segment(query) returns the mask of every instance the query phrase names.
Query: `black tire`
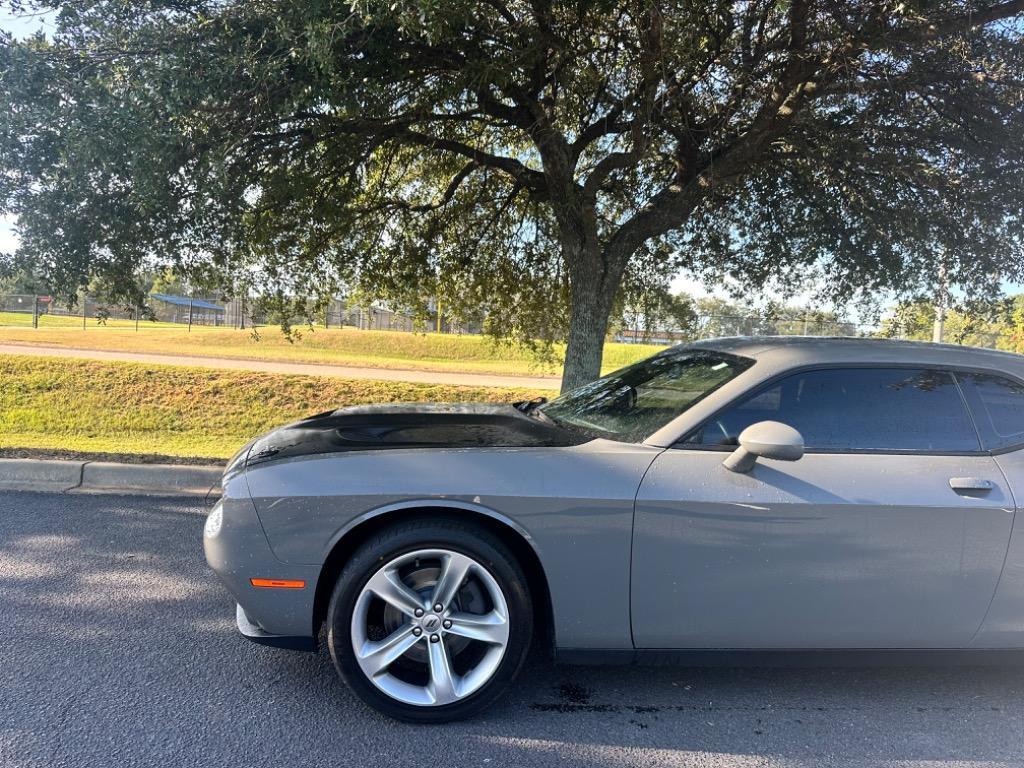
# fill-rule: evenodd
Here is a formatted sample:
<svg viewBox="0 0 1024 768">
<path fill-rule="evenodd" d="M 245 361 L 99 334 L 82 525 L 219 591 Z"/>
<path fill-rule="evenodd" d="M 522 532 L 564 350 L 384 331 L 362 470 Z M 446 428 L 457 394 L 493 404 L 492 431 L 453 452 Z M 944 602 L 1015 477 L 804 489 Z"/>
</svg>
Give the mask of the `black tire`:
<svg viewBox="0 0 1024 768">
<path fill-rule="evenodd" d="M 533 609 L 526 578 L 515 558 L 501 540 L 483 527 L 452 518 L 440 517 L 398 523 L 375 534 L 359 547 L 343 569 L 334 588 L 327 613 L 327 640 L 333 662 L 340 676 L 363 702 L 387 716 L 407 722 L 440 723 L 461 720 L 481 712 L 504 694 L 520 670 L 527 656 L 533 631 Z M 508 606 L 509 636 L 504 655 L 490 679 L 480 688 L 462 700 L 442 706 L 420 706 L 393 699 L 374 685 L 359 666 L 352 644 L 351 621 L 356 602 L 366 583 L 383 565 L 404 554 L 417 550 L 435 547 L 455 551 L 470 557 L 485 567 L 498 584 Z"/>
</svg>

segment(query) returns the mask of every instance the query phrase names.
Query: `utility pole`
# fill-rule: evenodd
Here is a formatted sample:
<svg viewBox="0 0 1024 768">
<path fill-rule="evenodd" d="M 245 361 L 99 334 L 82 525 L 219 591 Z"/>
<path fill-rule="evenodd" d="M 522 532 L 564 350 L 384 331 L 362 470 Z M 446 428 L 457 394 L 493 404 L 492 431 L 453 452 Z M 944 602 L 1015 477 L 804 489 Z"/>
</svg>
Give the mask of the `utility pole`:
<svg viewBox="0 0 1024 768">
<path fill-rule="evenodd" d="M 946 316 L 948 299 L 948 281 L 946 272 L 945 259 L 940 262 L 939 269 L 939 284 L 937 288 L 936 297 L 934 304 L 935 316 L 933 327 L 933 336 L 932 341 L 935 343 L 942 343 L 944 334 L 944 325 Z"/>
<path fill-rule="evenodd" d="M 188 326 L 188 332 L 190 333 L 192 325 L 193 319 L 193 300 L 190 296 L 189 303 Z"/>
<path fill-rule="evenodd" d="M 39 296 L 35 295 L 33 298 L 33 328 L 38 329 L 39 319 Z"/>
<path fill-rule="evenodd" d="M 440 297 L 438 297 L 437 302 L 437 310 L 436 331 L 439 335 L 442 331 L 442 305 Z"/>
</svg>

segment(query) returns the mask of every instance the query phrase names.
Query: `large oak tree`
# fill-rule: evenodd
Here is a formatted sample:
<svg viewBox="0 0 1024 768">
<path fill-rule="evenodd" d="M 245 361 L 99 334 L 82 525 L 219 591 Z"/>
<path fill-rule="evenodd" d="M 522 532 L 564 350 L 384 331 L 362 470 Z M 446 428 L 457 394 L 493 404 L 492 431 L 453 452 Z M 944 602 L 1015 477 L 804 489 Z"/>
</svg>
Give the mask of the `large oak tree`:
<svg viewBox="0 0 1024 768">
<path fill-rule="evenodd" d="M 914 289 L 943 278 L 971 288 L 1024 277 L 1021 228 L 1024 192 L 1024 0 L 909 0 L 660 2 L 653 0 L 313 0 L 304 3 L 269 0 L 79 0 L 27 6 L 59 10 L 53 35 L 0 44 L 0 207 L 19 218 L 22 252 L 67 291 L 96 274 L 131 291 L 131 275 L 147 260 L 224 274 L 258 271 L 285 296 L 333 291 L 341 282 L 410 306 L 436 293 L 455 311 L 485 310 L 492 332 L 529 338 L 567 338 L 564 387 L 596 377 L 610 313 L 623 292 L 681 268 L 756 284 L 818 271 L 824 291 L 839 298 L 877 289 Z"/>
</svg>

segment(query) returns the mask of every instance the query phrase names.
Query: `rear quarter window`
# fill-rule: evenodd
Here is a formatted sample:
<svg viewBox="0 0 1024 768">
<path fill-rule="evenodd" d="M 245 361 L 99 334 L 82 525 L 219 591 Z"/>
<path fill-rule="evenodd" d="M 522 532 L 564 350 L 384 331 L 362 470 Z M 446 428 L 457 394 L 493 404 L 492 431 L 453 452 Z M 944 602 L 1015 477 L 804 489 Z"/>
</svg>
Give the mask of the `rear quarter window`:
<svg viewBox="0 0 1024 768">
<path fill-rule="evenodd" d="M 973 415 L 986 450 L 997 450 L 1024 445 L 1024 384 L 1009 378 L 992 374 L 956 373 Z"/>
</svg>

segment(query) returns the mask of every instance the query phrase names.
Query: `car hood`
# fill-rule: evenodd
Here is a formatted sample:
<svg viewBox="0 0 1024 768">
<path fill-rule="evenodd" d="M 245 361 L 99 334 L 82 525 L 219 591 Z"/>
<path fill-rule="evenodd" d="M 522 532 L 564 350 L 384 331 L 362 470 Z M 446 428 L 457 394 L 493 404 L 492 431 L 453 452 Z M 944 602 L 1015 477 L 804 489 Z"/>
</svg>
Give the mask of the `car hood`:
<svg viewBox="0 0 1024 768">
<path fill-rule="evenodd" d="M 246 466 L 298 456 L 352 451 L 398 449 L 567 446 L 587 442 L 588 437 L 526 415 L 513 405 L 467 404 L 390 404 L 384 405 L 351 407 L 322 413 L 279 428 L 255 440 L 246 455 Z"/>
</svg>

